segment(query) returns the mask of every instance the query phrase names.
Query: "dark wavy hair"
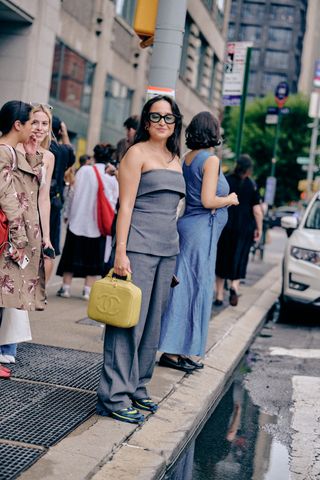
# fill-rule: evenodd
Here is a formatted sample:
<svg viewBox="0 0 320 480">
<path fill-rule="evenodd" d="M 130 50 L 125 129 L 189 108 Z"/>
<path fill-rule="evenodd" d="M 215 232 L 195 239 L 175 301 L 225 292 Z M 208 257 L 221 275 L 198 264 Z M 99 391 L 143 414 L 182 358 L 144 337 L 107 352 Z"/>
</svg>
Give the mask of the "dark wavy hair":
<svg viewBox="0 0 320 480">
<path fill-rule="evenodd" d="M 186 144 L 189 149 L 194 150 L 213 147 L 217 146 L 221 144 L 220 129 L 220 125 L 217 119 L 208 111 L 204 111 L 199 113 L 193 117 L 190 123 L 186 129 L 185 135 L 186 139 Z"/>
<path fill-rule="evenodd" d="M 94 156 L 93 154 L 96 163 L 102 163 L 106 164 L 112 161 L 115 150 L 115 149 L 111 144 L 107 143 L 108 144 L 98 144 L 93 148 Z"/>
<path fill-rule="evenodd" d="M 243 154 L 241 155 L 240 155 L 236 163 L 234 173 L 239 176 L 245 175 L 247 172 L 253 169 L 253 162 L 251 158 L 248 154 Z"/>
<path fill-rule="evenodd" d="M 5 135 L 10 132 L 15 122 L 15 121 L 19 121 L 24 125 L 30 118 L 30 114 L 32 110 L 32 106 L 31 105 L 21 101 L 14 100 L 8 102 L 4 104 L 0 111 L 0 130 L 4 136 Z"/>
<path fill-rule="evenodd" d="M 180 156 L 180 138 L 182 126 L 182 116 L 179 109 L 178 105 L 176 103 L 170 96 L 159 95 L 152 98 L 146 102 L 142 110 L 141 115 L 140 123 L 136 133 L 135 138 L 133 144 L 144 142 L 148 140 L 150 136 L 147 127 L 149 123 L 148 115 L 153 104 L 162 100 L 167 102 L 171 105 L 172 112 L 176 117 L 175 128 L 173 133 L 167 140 L 166 145 L 168 149 L 172 154 L 173 159 L 175 155 Z"/>
</svg>

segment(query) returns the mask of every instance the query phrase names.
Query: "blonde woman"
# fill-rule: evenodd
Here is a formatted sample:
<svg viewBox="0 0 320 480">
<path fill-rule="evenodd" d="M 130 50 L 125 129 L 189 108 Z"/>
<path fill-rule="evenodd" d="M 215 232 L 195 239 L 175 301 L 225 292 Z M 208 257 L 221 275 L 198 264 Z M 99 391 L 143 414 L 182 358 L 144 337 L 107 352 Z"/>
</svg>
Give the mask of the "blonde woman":
<svg viewBox="0 0 320 480">
<path fill-rule="evenodd" d="M 47 105 L 40 104 L 33 106 L 32 115 L 32 133 L 34 134 L 37 141 L 37 151 L 43 154 L 43 158 L 42 175 L 38 201 L 41 225 L 43 245 L 45 268 L 45 281 L 47 283 L 51 276 L 54 265 L 54 251 L 50 239 L 50 188 L 51 180 L 54 167 L 55 158 L 53 154 L 48 150 L 51 142 L 52 121 L 52 117 L 50 109 Z"/>
</svg>

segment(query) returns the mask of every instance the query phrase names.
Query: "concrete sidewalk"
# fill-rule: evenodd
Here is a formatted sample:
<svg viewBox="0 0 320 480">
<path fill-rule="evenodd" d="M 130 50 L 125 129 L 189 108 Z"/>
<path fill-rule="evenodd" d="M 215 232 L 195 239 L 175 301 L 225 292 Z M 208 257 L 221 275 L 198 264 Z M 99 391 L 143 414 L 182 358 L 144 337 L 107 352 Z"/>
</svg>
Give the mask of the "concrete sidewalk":
<svg viewBox="0 0 320 480">
<path fill-rule="evenodd" d="M 152 397 L 161 404 L 156 415 L 149 415 L 144 425 L 140 427 L 118 422 L 108 418 L 93 416 L 47 452 L 41 459 L 19 477 L 24 480 L 83 480 L 88 479 L 103 480 L 115 477 L 119 480 L 140 479 L 148 480 L 161 478 L 208 416 L 214 405 L 218 401 L 235 369 L 265 319 L 267 312 L 276 300 L 280 292 L 280 253 L 273 252 L 267 245 L 265 262 L 256 261 L 250 264 L 248 280 L 241 288 L 242 295 L 238 306 L 215 311 L 210 323 L 205 368 L 190 375 L 185 375 L 181 372 L 157 366 L 149 389 Z M 46 311 L 31 314 L 33 342 L 43 344 L 94 352 L 102 352 L 102 329 L 100 325 L 86 319 L 86 304 L 80 297 L 83 282 L 76 280 L 73 284 L 73 299 L 63 299 L 55 297 L 60 281 L 54 278 L 49 287 L 49 305 Z M 272 233 L 276 241 L 284 236 L 278 232 Z"/>
</svg>

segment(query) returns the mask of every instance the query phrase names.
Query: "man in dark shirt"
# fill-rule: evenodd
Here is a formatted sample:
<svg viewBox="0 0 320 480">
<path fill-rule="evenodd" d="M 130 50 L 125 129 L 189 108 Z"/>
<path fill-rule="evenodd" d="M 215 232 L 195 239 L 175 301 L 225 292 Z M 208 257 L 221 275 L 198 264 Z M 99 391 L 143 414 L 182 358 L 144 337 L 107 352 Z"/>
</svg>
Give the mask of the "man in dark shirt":
<svg viewBox="0 0 320 480">
<path fill-rule="evenodd" d="M 51 208 L 50 217 L 50 234 L 51 242 L 55 250 L 56 255 L 60 255 L 60 240 L 61 218 L 61 212 L 63 205 L 64 175 L 66 170 L 74 164 L 75 160 L 75 154 L 69 138 L 66 126 L 59 118 L 54 116 L 53 121 L 52 128 L 55 138 L 50 145 L 50 151 L 55 155 L 55 164 L 51 182 L 50 193 Z"/>
</svg>

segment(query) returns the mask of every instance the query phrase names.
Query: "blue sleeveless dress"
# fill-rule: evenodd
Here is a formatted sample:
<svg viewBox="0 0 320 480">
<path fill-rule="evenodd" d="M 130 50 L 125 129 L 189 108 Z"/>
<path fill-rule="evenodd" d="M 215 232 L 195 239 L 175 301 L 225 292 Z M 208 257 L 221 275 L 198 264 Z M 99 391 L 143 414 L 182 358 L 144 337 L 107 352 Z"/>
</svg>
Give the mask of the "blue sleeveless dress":
<svg viewBox="0 0 320 480">
<path fill-rule="evenodd" d="M 180 240 L 180 253 L 177 258 L 176 275 L 180 281 L 179 285 L 171 290 L 167 308 L 162 317 L 159 351 L 173 354 L 192 355 L 204 356 L 213 297 L 217 243 L 223 228 L 227 222 L 228 214 L 226 207 L 216 209 L 214 213 L 202 206 L 201 199 L 201 193 L 204 163 L 211 154 L 203 149 L 194 157 L 192 163 L 188 166 L 183 164 L 183 173 L 186 184 L 186 207 L 184 215 L 178 220 L 178 229 Z M 217 196 L 227 196 L 229 192 L 229 185 L 220 169 L 217 187 Z"/>
</svg>

